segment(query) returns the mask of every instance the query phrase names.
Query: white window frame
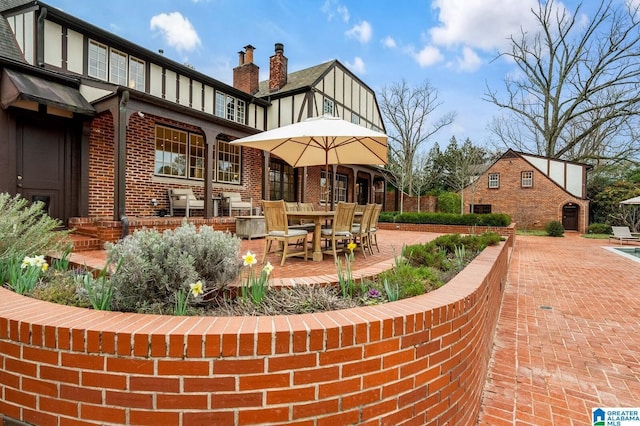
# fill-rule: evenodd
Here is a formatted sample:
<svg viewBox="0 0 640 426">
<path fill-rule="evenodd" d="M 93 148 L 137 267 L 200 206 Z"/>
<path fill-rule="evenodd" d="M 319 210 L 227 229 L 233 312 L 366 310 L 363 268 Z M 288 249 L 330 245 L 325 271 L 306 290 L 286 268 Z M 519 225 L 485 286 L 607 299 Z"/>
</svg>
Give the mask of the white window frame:
<svg viewBox="0 0 640 426">
<path fill-rule="evenodd" d="M 87 71 L 89 76 L 102 80 L 107 81 L 108 75 L 108 46 L 93 40 L 89 40 L 88 45 L 88 64 Z"/>
<path fill-rule="evenodd" d="M 245 121 L 246 107 L 245 101 L 238 99 L 236 99 L 236 122 L 244 124 Z"/>
<path fill-rule="evenodd" d="M 337 203 L 341 201 L 345 202 L 347 201 L 348 185 L 348 176 L 344 174 L 336 173 L 335 177 L 336 185 L 336 189 L 333 193 L 334 203 Z M 321 190 L 320 203 L 325 205 L 326 201 L 325 199 L 326 191 L 325 184 L 327 180 L 325 176 L 325 172 L 323 169 L 321 172 Z M 333 182 L 329 182 L 329 192 L 333 191 L 331 186 Z"/>
<path fill-rule="evenodd" d="M 355 113 L 352 112 L 351 121 L 354 125 L 355 124 L 359 125 L 360 123 L 360 116 Z"/>
<path fill-rule="evenodd" d="M 533 171 L 522 171 L 521 174 L 521 187 L 524 188 L 529 188 L 533 187 Z"/>
<path fill-rule="evenodd" d="M 323 101 L 323 114 L 325 114 L 333 116 L 334 114 L 334 101 L 330 99 L 325 97 Z"/>
<path fill-rule="evenodd" d="M 489 173 L 488 178 L 488 188 L 491 189 L 498 189 L 500 186 L 500 174 L 498 173 Z"/>
<path fill-rule="evenodd" d="M 129 88 L 141 91 L 145 91 L 146 66 L 145 62 L 130 55 L 129 60 Z"/>
<path fill-rule="evenodd" d="M 109 52 L 109 81 L 116 84 L 123 86 L 128 86 L 128 55 L 123 52 L 113 48 L 111 48 Z"/>
</svg>

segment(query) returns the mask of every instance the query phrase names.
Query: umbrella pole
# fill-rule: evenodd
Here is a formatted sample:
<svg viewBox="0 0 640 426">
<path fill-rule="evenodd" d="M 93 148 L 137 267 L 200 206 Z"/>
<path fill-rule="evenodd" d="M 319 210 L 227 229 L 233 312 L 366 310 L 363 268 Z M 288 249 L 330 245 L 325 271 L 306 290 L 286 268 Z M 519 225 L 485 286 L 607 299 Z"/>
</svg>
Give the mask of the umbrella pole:
<svg viewBox="0 0 640 426">
<path fill-rule="evenodd" d="M 329 198 L 329 175 L 328 168 L 329 170 L 328 159 L 328 150 L 325 150 L 325 179 L 326 177 L 325 184 L 326 193 L 325 204 L 325 211 L 328 211 L 328 206 L 330 201 Z"/>
</svg>

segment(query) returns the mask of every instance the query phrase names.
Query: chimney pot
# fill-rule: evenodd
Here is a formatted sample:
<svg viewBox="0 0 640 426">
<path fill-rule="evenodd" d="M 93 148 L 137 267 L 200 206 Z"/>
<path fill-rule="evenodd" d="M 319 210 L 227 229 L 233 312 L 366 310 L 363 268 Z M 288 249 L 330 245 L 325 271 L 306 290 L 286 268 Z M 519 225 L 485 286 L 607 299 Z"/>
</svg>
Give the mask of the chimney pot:
<svg viewBox="0 0 640 426">
<path fill-rule="evenodd" d="M 248 45 L 243 48 L 245 48 L 246 56 L 246 63 L 253 63 L 253 53 L 255 49 L 255 47 L 251 45 Z"/>
<path fill-rule="evenodd" d="M 240 66 L 244 65 L 245 61 L 245 52 L 241 51 L 238 52 L 239 56 L 239 61 L 238 65 Z"/>
<path fill-rule="evenodd" d="M 288 59 L 284 55 L 284 45 L 281 43 L 275 43 L 275 54 L 270 57 L 270 70 L 269 87 L 270 91 L 276 91 L 287 85 L 287 67 Z"/>
</svg>

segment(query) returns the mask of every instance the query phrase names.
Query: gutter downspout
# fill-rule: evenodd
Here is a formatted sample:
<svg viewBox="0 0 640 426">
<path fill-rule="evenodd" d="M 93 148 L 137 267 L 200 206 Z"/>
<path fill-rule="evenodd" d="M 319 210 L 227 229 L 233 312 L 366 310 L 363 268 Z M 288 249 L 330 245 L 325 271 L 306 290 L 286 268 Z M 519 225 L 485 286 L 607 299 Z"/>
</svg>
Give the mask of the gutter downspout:
<svg viewBox="0 0 640 426">
<path fill-rule="evenodd" d="M 36 52 L 36 63 L 38 67 L 44 67 L 45 63 L 44 62 L 44 21 L 46 18 L 48 12 L 46 6 L 40 9 L 40 13 L 37 19 Z"/>
<path fill-rule="evenodd" d="M 117 177 L 116 186 L 117 208 L 117 216 L 113 219 L 122 221 L 122 239 L 128 234 L 128 220 L 126 216 L 126 123 L 126 107 L 128 103 L 130 95 L 129 91 L 126 90 L 122 92 L 122 97 L 119 105 L 118 124 L 118 134 L 117 149 L 118 151 L 116 169 Z"/>
</svg>

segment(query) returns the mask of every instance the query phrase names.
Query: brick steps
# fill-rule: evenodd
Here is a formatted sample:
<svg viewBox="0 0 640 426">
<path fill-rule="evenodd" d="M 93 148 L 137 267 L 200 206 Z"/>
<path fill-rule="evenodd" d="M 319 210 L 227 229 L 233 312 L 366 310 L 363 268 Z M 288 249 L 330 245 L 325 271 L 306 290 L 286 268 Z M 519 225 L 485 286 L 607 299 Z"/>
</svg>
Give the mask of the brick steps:
<svg viewBox="0 0 640 426">
<path fill-rule="evenodd" d="M 99 239 L 94 236 L 87 235 L 81 234 L 76 231 L 70 235 L 73 245 L 73 252 L 79 252 L 95 250 L 102 250 L 104 247 L 104 243 Z"/>
</svg>

